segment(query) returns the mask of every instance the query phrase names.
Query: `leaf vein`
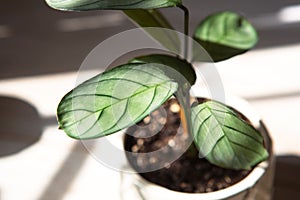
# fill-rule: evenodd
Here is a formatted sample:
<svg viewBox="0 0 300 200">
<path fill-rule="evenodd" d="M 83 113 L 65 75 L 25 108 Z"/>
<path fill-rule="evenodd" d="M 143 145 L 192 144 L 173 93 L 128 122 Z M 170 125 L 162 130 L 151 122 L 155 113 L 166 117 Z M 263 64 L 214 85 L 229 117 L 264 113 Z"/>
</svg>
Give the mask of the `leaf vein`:
<svg viewBox="0 0 300 200">
<path fill-rule="evenodd" d="M 226 124 L 222 125 L 227 128 L 240 133 L 246 136 L 251 138 L 252 139 L 256 142 L 260 144 L 261 144 L 261 141 L 260 141 L 256 138 L 251 135 L 250 135 L 235 128 L 227 125 Z"/>
</svg>

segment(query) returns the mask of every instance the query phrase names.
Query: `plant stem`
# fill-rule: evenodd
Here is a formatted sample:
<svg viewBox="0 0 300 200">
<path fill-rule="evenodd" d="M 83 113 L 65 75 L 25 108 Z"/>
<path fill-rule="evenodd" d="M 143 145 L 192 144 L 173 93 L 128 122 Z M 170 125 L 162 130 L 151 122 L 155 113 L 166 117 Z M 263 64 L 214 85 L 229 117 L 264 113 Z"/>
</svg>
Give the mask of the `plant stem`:
<svg viewBox="0 0 300 200">
<path fill-rule="evenodd" d="M 189 83 L 185 83 L 181 85 L 175 95 L 179 103 L 182 110 L 181 111 L 180 115 L 184 131 L 184 133 L 190 135 L 188 136 L 192 136 L 191 122 L 191 115 L 190 100 L 190 96 L 189 92 L 190 88 Z"/>
<path fill-rule="evenodd" d="M 188 45 L 189 41 L 189 37 L 188 39 L 189 33 L 189 12 L 188 8 L 183 5 L 180 5 L 179 8 L 184 11 L 184 32 L 185 36 L 184 40 L 185 38 L 184 45 L 184 58 L 186 59 L 188 58 L 189 44 Z"/>
</svg>

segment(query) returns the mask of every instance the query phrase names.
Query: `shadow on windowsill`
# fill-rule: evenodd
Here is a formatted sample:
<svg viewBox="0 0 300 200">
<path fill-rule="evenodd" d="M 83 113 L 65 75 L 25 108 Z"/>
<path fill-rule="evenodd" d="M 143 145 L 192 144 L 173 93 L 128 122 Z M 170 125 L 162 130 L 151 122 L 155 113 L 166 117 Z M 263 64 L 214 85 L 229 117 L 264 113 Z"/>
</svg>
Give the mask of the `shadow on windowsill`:
<svg viewBox="0 0 300 200">
<path fill-rule="evenodd" d="M 45 125 L 54 123 L 54 119 L 44 119 L 40 117 L 36 109 L 31 105 L 24 101 L 15 98 L 9 97 L 0 96 L 0 108 L 1 112 L 0 119 L 1 126 L 0 127 L 0 157 L 12 155 L 21 151 L 27 148 L 35 143 L 40 139 L 43 129 Z"/>
</svg>

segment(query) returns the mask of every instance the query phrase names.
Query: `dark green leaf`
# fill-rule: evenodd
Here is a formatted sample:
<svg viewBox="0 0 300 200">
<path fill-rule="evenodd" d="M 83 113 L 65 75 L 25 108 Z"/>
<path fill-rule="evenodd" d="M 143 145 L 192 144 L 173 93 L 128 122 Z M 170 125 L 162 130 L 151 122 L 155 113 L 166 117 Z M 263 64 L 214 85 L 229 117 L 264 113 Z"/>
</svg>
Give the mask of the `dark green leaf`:
<svg viewBox="0 0 300 200">
<path fill-rule="evenodd" d="M 49 6 L 50 6 L 56 9 L 63 10 L 73 11 L 96 10 L 115 10 L 136 9 L 153 9 L 167 7 L 172 7 L 177 6 L 181 4 L 181 0 L 45 0 Z"/>
<path fill-rule="evenodd" d="M 253 166 L 264 160 L 269 156 L 263 144 L 263 138 L 259 132 L 249 124 L 243 120 L 231 109 L 220 103 L 213 101 L 208 101 L 192 108 L 192 113 L 193 131 L 195 139 L 195 143 L 199 150 L 201 156 L 205 157 L 212 163 L 221 167 L 233 169 L 249 169 Z"/>
<path fill-rule="evenodd" d="M 174 56 L 158 54 L 152 54 L 154 55 L 150 55 L 138 57 L 130 61 L 132 63 L 153 63 L 162 64 L 171 67 L 171 68 L 176 70 L 177 71 L 168 70 L 166 73 L 171 77 L 181 84 L 185 83 L 187 81 L 192 85 L 195 83 L 196 79 L 196 75 L 192 65 L 186 61 Z"/>
<path fill-rule="evenodd" d="M 237 13 L 229 12 L 228 11 L 211 15 L 201 22 L 196 29 L 194 36 L 195 39 L 203 46 L 213 59 L 215 61 L 219 61 L 227 59 L 231 57 L 245 52 L 253 47 L 257 43 L 258 39 L 257 33 L 254 27 L 244 18 Z"/>
<path fill-rule="evenodd" d="M 173 28 L 170 24 L 161 13 L 159 10 L 155 10 L 151 9 L 152 10 L 125 10 L 124 13 L 136 23 L 140 26 L 144 28 L 145 28 L 144 30 L 161 44 L 169 50 L 175 52 L 180 50 L 180 43 L 179 38 L 176 32 L 172 32 L 168 30 Z M 158 27 L 163 29 L 156 29 L 146 28 L 144 27 Z"/>
<path fill-rule="evenodd" d="M 66 95 L 59 104 L 57 114 L 60 127 L 71 137 L 78 139 L 87 139 L 101 137 L 115 132 L 132 125 L 144 118 L 151 112 L 157 108 L 167 100 L 177 89 L 177 83 L 167 77 L 161 69 L 164 66 L 156 64 L 143 64 L 129 64 L 118 67 L 97 76 L 85 82 L 77 87 Z"/>
</svg>

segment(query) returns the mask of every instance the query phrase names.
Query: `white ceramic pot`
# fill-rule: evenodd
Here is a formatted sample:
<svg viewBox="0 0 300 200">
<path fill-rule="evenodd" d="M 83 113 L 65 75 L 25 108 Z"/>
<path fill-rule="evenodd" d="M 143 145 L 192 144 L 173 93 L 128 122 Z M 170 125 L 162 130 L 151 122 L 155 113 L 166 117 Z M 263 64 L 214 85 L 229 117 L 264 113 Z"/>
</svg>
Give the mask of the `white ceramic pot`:
<svg viewBox="0 0 300 200">
<path fill-rule="evenodd" d="M 244 114 L 264 137 L 265 143 L 270 155 L 269 159 L 256 166 L 243 180 L 231 186 L 221 190 L 207 193 L 185 193 L 171 190 L 152 183 L 146 180 L 137 174 L 130 174 L 122 173 L 122 187 L 121 195 L 124 200 L 134 200 L 138 199 L 147 200 L 225 200 L 223 199 L 232 200 L 271 200 L 272 198 L 274 167 L 274 156 L 272 150 L 272 143 L 268 132 L 261 120 L 248 103 L 238 98 L 234 98 L 230 97 L 225 103 Z"/>
</svg>

